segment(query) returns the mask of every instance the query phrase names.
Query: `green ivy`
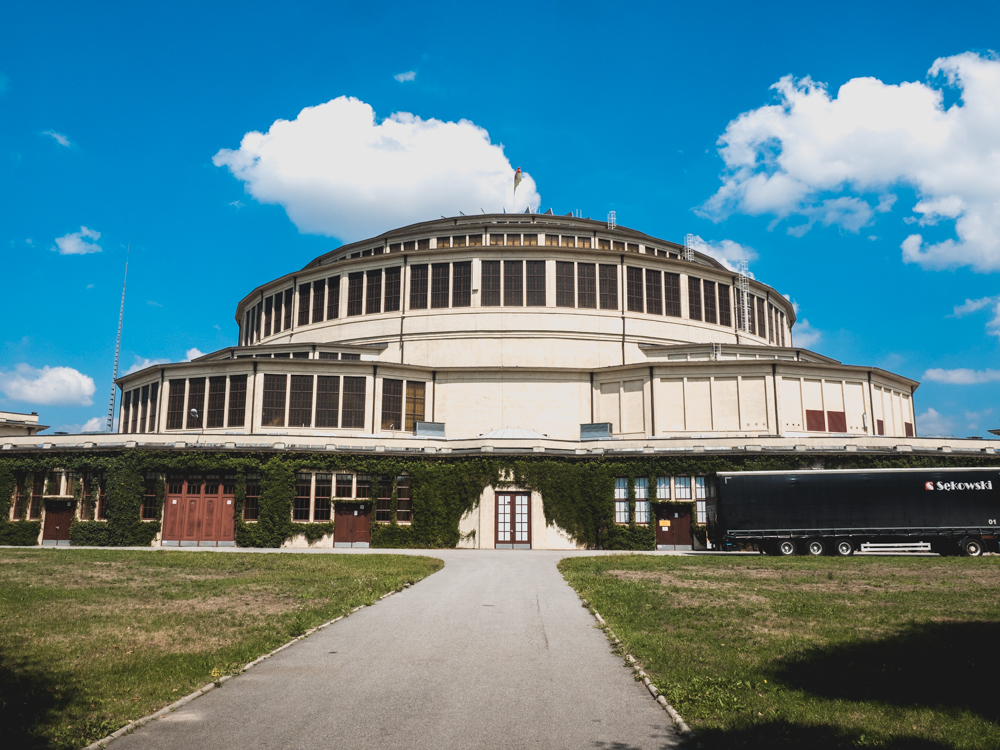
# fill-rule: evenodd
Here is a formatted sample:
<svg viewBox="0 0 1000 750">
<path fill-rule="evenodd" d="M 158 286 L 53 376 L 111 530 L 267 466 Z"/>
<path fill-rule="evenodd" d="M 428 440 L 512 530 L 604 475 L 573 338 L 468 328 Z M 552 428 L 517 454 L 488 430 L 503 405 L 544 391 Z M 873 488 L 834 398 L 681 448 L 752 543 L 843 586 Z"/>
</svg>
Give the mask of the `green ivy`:
<svg viewBox="0 0 1000 750">
<path fill-rule="evenodd" d="M 16 475 L 6 463 L 0 463 L 0 545 L 19 546 L 34 546 L 38 544 L 38 538 L 41 531 L 41 522 L 20 520 L 12 523 L 9 519 L 10 511 L 17 485 Z"/>
<path fill-rule="evenodd" d="M 292 519 L 292 510 L 294 498 L 294 471 L 289 463 L 275 456 L 265 464 L 261 471 L 261 487 L 258 501 L 259 513 L 257 522 L 253 524 L 246 524 L 241 546 L 276 548 L 295 534 L 295 525 Z"/>
</svg>

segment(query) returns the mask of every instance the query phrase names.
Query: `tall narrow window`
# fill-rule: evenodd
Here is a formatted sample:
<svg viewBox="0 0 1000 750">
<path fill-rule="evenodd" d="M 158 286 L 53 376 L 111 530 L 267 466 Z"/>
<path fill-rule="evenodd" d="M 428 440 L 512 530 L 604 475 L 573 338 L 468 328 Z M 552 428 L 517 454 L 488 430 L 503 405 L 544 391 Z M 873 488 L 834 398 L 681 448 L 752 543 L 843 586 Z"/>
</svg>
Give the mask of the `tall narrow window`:
<svg viewBox="0 0 1000 750">
<path fill-rule="evenodd" d="M 282 330 L 283 312 L 282 302 L 283 298 L 283 293 L 279 292 L 273 296 L 274 303 L 273 320 L 273 327 L 272 331 L 275 335 Z"/>
<path fill-rule="evenodd" d="M 397 505 L 396 515 L 397 523 L 410 523 L 412 519 L 412 510 L 411 477 L 403 475 L 396 478 Z"/>
<path fill-rule="evenodd" d="M 209 378 L 209 385 L 208 404 L 206 418 L 206 427 L 211 428 L 220 428 L 224 426 L 225 406 L 226 376 L 216 376 Z"/>
<path fill-rule="evenodd" d="M 311 474 L 302 472 L 295 475 L 295 496 L 293 506 L 293 521 L 309 521 L 309 517 L 311 493 Z"/>
<path fill-rule="evenodd" d="M 328 320 L 339 318 L 340 294 L 340 275 L 327 279 L 327 312 L 326 316 Z"/>
<path fill-rule="evenodd" d="M 203 421 L 205 408 L 205 378 L 191 378 L 189 381 L 188 404 L 188 410 L 186 416 L 186 429 L 200 429 L 203 425 Z"/>
<path fill-rule="evenodd" d="M 142 387 L 141 396 L 141 402 L 144 408 L 144 411 L 140 418 L 138 432 L 143 433 L 147 431 L 147 423 L 149 421 L 149 385 Z M 152 430 L 152 426 L 150 426 L 149 430 Z"/>
<path fill-rule="evenodd" d="M 765 315 L 765 300 L 757 296 L 756 301 L 757 315 L 758 331 L 758 335 L 763 338 L 766 338 L 767 334 Z"/>
<path fill-rule="evenodd" d="M 354 474 L 338 474 L 336 477 L 336 497 L 341 498 L 350 498 L 354 496 Z"/>
<path fill-rule="evenodd" d="M 125 391 L 123 397 L 120 416 L 119 419 L 120 423 L 120 427 L 119 431 L 122 433 L 129 433 L 129 413 L 131 410 L 131 405 L 132 395 L 131 391 Z"/>
<path fill-rule="evenodd" d="M 377 314 L 382 312 L 382 269 L 367 271 L 366 314 Z"/>
<path fill-rule="evenodd" d="M 373 485 L 372 476 L 367 474 L 358 474 L 356 476 L 355 497 L 361 499 L 367 499 L 371 498 Z"/>
<path fill-rule="evenodd" d="M 704 279 L 703 284 L 705 322 L 715 324 L 717 323 L 717 310 L 716 283 Z"/>
<path fill-rule="evenodd" d="M 594 309 L 597 307 L 597 299 L 596 264 L 577 263 L 578 300 L 577 304 L 579 308 Z"/>
<path fill-rule="evenodd" d="M 501 288 L 500 261 L 482 261 L 482 279 L 481 284 L 482 288 L 481 303 L 484 306 L 499 306 L 501 302 Z"/>
<path fill-rule="evenodd" d="M 784 347 L 786 339 L 785 338 L 785 316 L 783 312 L 779 312 L 779 326 L 780 342 L 780 346 Z"/>
<path fill-rule="evenodd" d="M 384 312 L 398 311 L 400 307 L 401 268 L 399 266 L 385 269 L 385 291 Z"/>
<path fill-rule="evenodd" d="M 244 317 L 244 321 L 241 332 L 242 345 L 246 346 L 250 344 L 250 333 L 251 311 L 247 310 Z"/>
<path fill-rule="evenodd" d="M 228 419 L 227 426 L 230 428 L 244 426 L 245 422 L 246 393 L 247 387 L 247 375 L 235 375 L 230 377 L 229 390 Z"/>
<path fill-rule="evenodd" d="M 431 271 L 431 308 L 447 308 L 449 304 L 450 292 L 450 264 L 446 263 L 432 264 Z"/>
<path fill-rule="evenodd" d="M 314 513 L 313 517 L 315 521 L 329 521 L 331 513 L 332 483 L 332 474 L 316 474 L 315 481 L 315 494 Z"/>
<path fill-rule="evenodd" d="M 556 261 L 556 306 L 572 308 L 575 307 L 575 270 L 573 262 Z M 558 241 L 558 235 L 547 235 L 547 241 L 550 236 Z"/>
<path fill-rule="evenodd" d="M 313 375 L 291 375 L 291 382 L 289 412 L 289 427 L 312 427 L 312 405 Z"/>
<path fill-rule="evenodd" d="M 731 312 L 730 287 L 731 286 L 719 283 L 718 286 L 719 312 L 719 324 L 728 327 L 732 325 Z"/>
<path fill-rule="evenodd" d="M 317 376 L 316 427 L 334 428 L 338 427 L 340 387 L 340 376 Z"/>
<path fill-rule="evenodd" d="M 326 285 L 325 280 L 318 280 L 313 283 L 313 294 L 312 313 L 311 322 L 314 324 L 324 321 L 325 303 L 325 289 Z"/>
<path fill-rule="evenodd" d="M 363 272 L 349 273 L 348 281 L 347 316 L 354 316 L 361 315 L 363 310 L 364 280 L 364 276 Z"/>
<path fill-rule="evenodd" d="M 158 403 L 159 383 L 152 383 L 150 389 L 148 428 L 150 432 L 156 432 L 158 429 Z"/>
<path fill-rule="evenodd" d="M 692 500 L 691 477 L 675 477 L 674 482 L 677 500 Z"/>
<path fill-rule="evenodd" d="M 753 295 L 747 295 L 747 304 L 749 328 L 749 332 L 754 335 L 757 335 L 756 323 L 755 322 L 756 317 L 755 310 L 755 303 L 756 297 Z"/>
<path fill-rule="evenodd" d="M 617 265 L 601 264 L 599 272 L 600 276 L 600 305 L 601 309 L 618 309 L 618 286 Z"/>
<path fill-rule="evenodd" d="M 532 261 L 526 261 L 526 300 L 527 306 L 546 306 L 546 282 L 545 261 Z M 537 235 L 526 235 L 526 237 L 533 237 L 537 239 Z"/>
<path fill-rule="evenodd" d="M 392 495 L 393 477 L 383 475 L 379 477 L 378 488 L 378 496 L 375 503 L 374 521 L 378 522 L 385 523 L 392 521 Z"/>
<path fill-rule="evenodd" d="M 660 501 L 671 499 L 670 481 L 670 477 L 657 477 L 656 482 L 656 498 Z"/>
<path fill-rule="evenodd" d="M 284 317 L 283 330 L 287 330 L 291 328 L 292 324 L 292 316 L 293 312 L 292 308 L 293 304 L 293 298 L 294 294 L 292 289 L 287 289 L 284 294 L 284 303 L 283 307 L 284 313 Z"/>
<path fill-rule="evenodd" d="M 258 520 L 259 512 L 260 478 L 258 473 L 249 473 L 246 475 L 245 496 L 243 514 L 244 520 L 250 521 L 254 521 Z"/>
<path fill-rule="evenodd" d="M 309 324 L 310 307 L 311 299 L 311 283 L 307 282 L 299 285 L 298 326 Z"/>
<path fill-rule="evenodd" d="M 693 277 L 688 276 L 688 296 L 689 318 L 693 320 L 702 320 L 701 280 Z"/>
<path fill-rule="evenodd" d="M 410 431 L 414 431 L 416 422 L 424 421 L 425 417 L 425 382 L 407 381 L 406 386 L 406 403 L 405 430 Z"/>
<path fill-rule="evenodd" d="M 262 426 L 269 427 L 285 427 L 285 412 L 287 381 L 287 375 L 265 374 L 262 409 Z"/>
<path fill-rule="evenodd" d="M 619 477 L 615 479 L 614 499 L 615 497 L 615 524 L 629 524 L 629 505 L 627 491 L 627 478 Z"/>
<path fill-rule="evenodd" d="M 383 430 L 402 430 L 403 380 L 382 379 L 382 409 L 381 426 Z"/>
<path fill-rule="evenodd" d="M 659 270 L 645 269 L 645 275 L 646 297 L 646 312 L 650 314 L 663 315 L 662 287 L 662 274 Z"/>
<path fill-rule="evenodd" d="M 628 311 L 643 313 L 644 310 L 643 301 L 643 273 L 641 268 L 626 267 L 626 291 L 627 307 Z"/>
<path fill-rule="evenodd" d="M 471 304 L 471 287 L 472 265 L 471 261 L 453 263 L 452 271 L 452 307 L 469 307 Z"/>
<path fill-rule="evenodd" d="M 504 306 L 524 306 L 523 283 L 523 267 L 521 261 L 504 261 Z"/>
<path fill-rule="evenodd" d="M 261 337 L 263 310 L 263 300 L 256 306 L 255 317 L 255 337 L 258 342 Z"/>
<path fill-rule="evenodd" d="M 360 429 L 365 428 L 365 407 L 366 377 L 345 376 L 342 415 L 342 424 L 343 428 Z"/>
<path fill-rule="evenodd" d="M 428 268 L 427 264 L 419 264 L 410 267 L 410 309 L 427 309 L 428 301 Z"/>
<path fill-rule="evenodd" d="M 266 337 L 271 336 L 273 305 L 273 296 L 268 296 L 265 301 L 264 314 L 264 336 Z"/>
</svg>

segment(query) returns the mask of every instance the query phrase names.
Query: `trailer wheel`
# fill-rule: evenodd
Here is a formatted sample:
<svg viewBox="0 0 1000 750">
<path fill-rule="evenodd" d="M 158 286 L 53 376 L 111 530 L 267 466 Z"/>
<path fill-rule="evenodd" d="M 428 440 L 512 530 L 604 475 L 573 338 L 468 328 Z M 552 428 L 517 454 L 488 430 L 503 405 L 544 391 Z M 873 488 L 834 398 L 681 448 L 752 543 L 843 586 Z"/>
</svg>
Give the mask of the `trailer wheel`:
<svg viewBox="0 0 1000 750">
<path fill-rule="evenodd" d="M 962 540 L 962 550 L 964 555 L 970 557 L 980 557 L 983 553 L 983 542 L 977 538 L 967 537 Z"/>
<path fill-rule="evenodd" d="M 823 540 L 819 539 L 811 539 L 807 544 L 807 551 L 810 556 L 822 556 L 826 550 L 826 546 Z"/>
<path fill-rule="evenodd" d="M 796 543 L 792 540 L 782 540 L 777 545 L 777 551 L 779 556 L 791 556 L 796 554 Z"/>
<path fill-rule="evenodd" d="M 848 539 L 840 539 L 835 542 L 835 552 L 837 556 L 852 556 L 855 550 L 852 542 Z"/>
</svg>

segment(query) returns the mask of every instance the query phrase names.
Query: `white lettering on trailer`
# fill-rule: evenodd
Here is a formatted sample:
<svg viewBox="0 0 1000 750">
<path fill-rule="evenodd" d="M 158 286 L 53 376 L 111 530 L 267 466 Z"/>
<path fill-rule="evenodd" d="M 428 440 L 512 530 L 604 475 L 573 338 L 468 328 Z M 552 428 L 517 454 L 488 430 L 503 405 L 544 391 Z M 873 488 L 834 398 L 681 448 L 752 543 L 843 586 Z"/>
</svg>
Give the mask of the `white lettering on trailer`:
<svg viewBox="0 0 1000 750">
<path fill-rule="evenodd" d="M 990 480 L 970 483 L 948 482 L 938 481 L 936 484 L 932 482 L 925 482 L 925 490 L 954 491 L 979 490 L 993 490 L 991 479 Z"/>
</svg>

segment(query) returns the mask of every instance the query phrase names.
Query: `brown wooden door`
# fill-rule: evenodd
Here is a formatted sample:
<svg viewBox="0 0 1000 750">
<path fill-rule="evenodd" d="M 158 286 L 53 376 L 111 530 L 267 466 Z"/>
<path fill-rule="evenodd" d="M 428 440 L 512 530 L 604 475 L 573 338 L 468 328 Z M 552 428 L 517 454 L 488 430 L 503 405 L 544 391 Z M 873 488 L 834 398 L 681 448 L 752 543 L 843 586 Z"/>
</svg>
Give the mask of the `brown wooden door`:
<svg viewBox="0 0 1000 750">
<path fill-rule="evenodd" d="M 45 505 L 45 518 L 42 537 L 44 541 L 70 541 L 70 525 L 74 516 L 75 507 L 75 501 L 57 500 L 48 500 Z"/>
<path fill-rule="evenodd" d="M 334 541 L 335 546 L 369 546 L 371 537 L 370 521 L 371 515 L 371 503 L 337 503 L 335 514 Z"/>
<path fill-rule="evenodd" d="M 188 477 L 185 483 L 185 487 L 182 506 L 183 517 L 181 539 L 182 543 L 197 545 L 202 536 L 203 514 L 204 514 L 202 493 L 203 485 L 201 477 Z"/>
<path fill-rule="evenodd" d="M 177 475 L 170 475 L 167 479 L 164 505 L 162 538 L 163 542 L 179 542 L 181 537 L 181 530 L 183 526 L 184 508 L 184 477 Z"/>
<path fill-rule="evenodd" d="M 691 523 L 691 509 L 689 504 L 679 504 L 661 503 L 655 505 L 656 511 L 656 543 L 658 549 L 692 549 Z"/>
<path fill-rule="evenodd" d="M 496 519 L 495 548 L 500 549 L 531 549 L 530 494 L 525 492 L 514 492 L 512 493 L 496 493 Z"/>
</svg>

